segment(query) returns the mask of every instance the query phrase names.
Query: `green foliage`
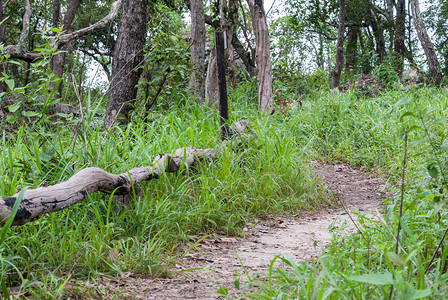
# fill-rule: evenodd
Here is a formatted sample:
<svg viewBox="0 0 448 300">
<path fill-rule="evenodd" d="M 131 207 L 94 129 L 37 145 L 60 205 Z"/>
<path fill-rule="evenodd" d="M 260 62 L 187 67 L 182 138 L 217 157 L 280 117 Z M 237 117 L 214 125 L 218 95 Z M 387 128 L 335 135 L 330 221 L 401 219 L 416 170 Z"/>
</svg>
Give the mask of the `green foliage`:
<svg viewBox="0 0 448 300">
<path fill-rule="evenodd" d="M 250 117 L 256 138 L 239 152 L 231 149 L 219 154 L 218 161 L 202 163 L 199 168 L 165 175 L 158 179 L 143 184 L 141 196 L 129 207 L 123 208 L 109 197 L 101 194 L 90 195 L 84 202 L 59 212 L 47 215 L 32 223 L 11 229 L 3 246 L 3 255 L 8 258 L 17 257 L 13 265 L 23 273 L 24 278 L 11 274 L 7 281 L 7 286 L 26 285 L 28 280 L 40 283 L 29 287 L 39 297 L 51 297 L 68 279 L 68 273 L 73 278 L 95 278 L 99 273 L 117 276 L 126 272 L 142 273 L 157 276 L 165 272 L 168 265 L 178 256 L 177 247 L 181 242 L 195 241 L 215 231 L 238 234 L 248 219 L 256 215 L 310 209 L 314 210 L 327 201 L 321 196 L 322 189 L 310 171 L 296 142 L 284 125 L 282 116 L 267 119 L 257 116 L 256 108 L 246 107 L 247 93 L 234 93 L 232 120 Z M 26 136 L 20 128 L 15 139 L 2 142 L 4 155 L 0 160 L 0 174 L 7 185 L 2 187 L 2 197 L 9 196 L 26 184 L 34 188 L 45 182 L 51 185 L 65 180 L 78 170 L 90 166 L 98 166 L 110 172 L 119 173 L 136 166 L 150 164 L 156 155 L 189 145 L 199 148 L 216 147 L 220 145 L 218 116 L 205 107 L 176 104 L 169 112 L 160 107 L 152 112 L 145 123 L 135 123 L 118 127 L 108 133 L 97 127 L 86 128 L 90 138 L 84 141 L 82 132 L 73 131 L 75 124 L 58 128 L 57 134 L 45 135 L 28 131 Z"/>
<path fill-rule="evenodd" d="M 33 75 L 36 79 L 25 86 L 20 86 L 13 76 L 3 72 L 2 77 L 0 77 L 0 81 L 5 82 L 8 87 L 9 91 L 0 94 L 0 101 L 7 98 L 14 99 L 14 103 L 6 107 L 10 113 L 6 117 L 6 121 L 10 124 L 16 124 L 32 121 L 37 124 L 47 120 L 50 116 L 52 106 L 60 101 L 55 95 L 58 86 L 61 80 L 58 76 L 55 75 L 49 67 L 51 59 L 57 53 L 54 48 L 51 48 L 48 42 L 35 50 L 42 53 L 43 57 L 30 65 L 33 70 Z M 0 63 L 7 61 L 10 65 L 23 66 L 22 62 L 10 60 L 8 56 L 0 56 Z"/>
<path fill-rule="evenodd" d="M 395 299 L 445 299 L 447 294 L 447 279 L 444 275 L 447 265 L 447 254 L 444 234 L 448 225 L 446 207 L 446 181 L 443 175 L 446 171 L 446 110 L 448 106 L 448 94 L 444 91 L 427 88 L 413 91 L 405 90 L 389 91 L 380 98 L 366 100 L 358 99 L 350 93 L 336 96 L 325 94 L 313 103 L 313 108 L 303 112 L 301 124 L 293 127 L 295 136 L 301 138 L 304 151 L 313 157 L 319 156 L 325 159 L 340 160 L 385 174 L 391 181 L 397 181 L 402 169 L 403 145 L 403 133 L 407 128 L 410 141 L 408 152 L 403 214 L 399 215 L 400 192 L 393 186 L 388 186 L 394 193 L 386 201 L 383 213 L 374 218 L 365 213 L 357 213 L 355 219 L 361 231 L 348 235 L 344 232 L 347 224 L 340 223 L 332 225 L 333 239 L 317 261 L 296 263 L 287 257 L 277 256 L 271 264 L 267 281 L 257 281 L 261 291 L 246 295 L 252 299 L 315 299 L 364 299 L 388 298 Z M 399 252 L 395 255 L 395 241 L 392 235 L 398 224 L 401 219 L 402 231 Z M 275 260 L 283 262 L 283 267 L 273 268 Z"/>
<path fill-rule="evenodd" d="M 143 69 L 145 74 L 139 83 L 139 100 L 136 104 L 140 106 L 136 113 L 145 116 L 146 110 L 157 103 L 164 106 L 167 109 L 175 103 L 180 101 L 184 98 L 177 96 L 177 91 L 186 90 L 191 70 L 190 54 L 189 51 L 191 46 L 185 37 L 187 36 L 184 22 L 179 14 L 159 3 L 155 6 L 158 13 L 153 15 L 149 25 L 152 29 L 150 39 L 150 44 L 146 50 L 145 63 Z"/>
<path fill-rule="evenodd" d="M 372 74 L 376 77 L 374 78 L 380 79 L 386 86 L 390 88 L 394 86 L 393 85 L 398 83 L 399 77 L 394 67 L 393 63 L 385 62 L 380 64 L 373 68 Z"/>
</svg>

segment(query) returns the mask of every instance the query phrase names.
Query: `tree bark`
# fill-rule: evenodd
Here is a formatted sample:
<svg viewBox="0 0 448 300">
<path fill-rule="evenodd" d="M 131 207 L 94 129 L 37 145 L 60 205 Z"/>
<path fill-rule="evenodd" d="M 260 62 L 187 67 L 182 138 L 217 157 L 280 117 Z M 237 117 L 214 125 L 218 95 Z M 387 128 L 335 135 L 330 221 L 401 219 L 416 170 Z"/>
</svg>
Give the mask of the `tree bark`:
<svg viewBox="0 0 448 300">
<path fill-rule="evenodd" d="M 110 128 L 114 123 L 119 115 L 122 114 L 127 119 L 137 95 L 137 87 L 141 71 L 138 67 L 142 64 L 144 57 L 143 51 L 147 27 L 147 0 L 124 0 L 122 7 L 122 12 L 119 25 L 117 38 L 113 55 L 112 72 L 112 78 L 110 88 L 108 93 L 109 99 L 106 109 L 106 115 L 105 124 L 106 128 Z"/>
<path fill-rule="evenodd" d="M 0 44 L 5 44 L 6 40 L 6 35 L 5 37 L 6 31 L 6 23 L 2 21 L 4 21 L 4 17 L 3 0 L 0 0 Z M 7 86 L 5 82 L 0 81 L 0 93 L 8 91 L 7 90 Z M 0 64 L 0 76 L 2 76 L 1 73 L 4 72 L 6 73 L 6 64 L 2 63 L 4 64 Z"/>
<path fill-rule="evenodd" d="M 63 33 L 67 33 L 71 30 L 71 26 L 75 17 L 76 10 L 77 10 L 80 4 L 81 0 L 70 0 L 65 14 L 62 22 L 63 28 Z M 54 74 L 61 78 L 63 77 L 65 60 L 66 58 L 66 53 L 57 53 L 53 58 L 52 65 L 52 69 Z M 63 81 L 61 81 L 58 87 L 57 97 L 61 97 L 62 95 Z M 58 25 L 52 25 L 56 27 L 60 25 Z M 53 87 L 54 89 L 54 84 Z"/>
<path fill-rule="evenodd" d="M 205 101 L 205 88 L 206 70 L 205 35 L 205 26 L 204 7 L 203 0 L 190 0 L 191 18 L 191 38 L 192 48 L 191 46 L 192 67 L 193 71 L 190 80 L 190 86 L 199 104 L 203 104 Z"/>
<path fill-rule="evenodd" d="M 332 86 L 331 84 L 332 89 L 339 87 L 340 76 L 342 71 L 343 65 L 343 48 L 345 29 L 345 11 L 346 9 L 345 4 L 345 0 L 339 0 L 339 13 L 338 36 L 337 41 L 336 58 L 336 62 L 332 78 Z"/>
<path fill-rule="evenodd" d="M 268 29 L 265 10 L 264 9 L 263 0 L 247 0 L 251 17 L 255 36 L 256 48 L 256 59 L 258 71 L 258 103 L 260 111 L 264 113 L 271 111 L 273 105 L 272 86 L 272 66 L 270 52 L 270 45 Z"/>
<path fill-rule="evenodd" d="M 378 21 L 377 17 L 373 10 L 369 9 L 370 14 L 369 15 L 369 22 L 372 29 L 376 44 L 376 53 L 378 54 L 379 62 L 380 63 L 383 61 L 386 56 L 386 52 L 384 36 L 383 29 L 381 25 Z"/>
<path fill-rule="evenodd" d="M 226 35 L 228 48 L 225 51 L 225 55 L 227 58 L 230 50 L 231 52 L 230 44 L 231 46 L 234 35 L 234 33 L 238 20 L 238 13 L 237 2 L 234 0 L 222 0 L 220 7 L 220 26 L 222 30 L 226 31 Z M 218 100 L 219 96 L 217 61 L 216 54 L 216 47 L 214 47 L 210 53 L 209 64 L 208 63 L 206 82 L 206 100 L 209 106 L 216 106 L 217 103 L 219 108 Z"/>
<path fill-rule="evenodd" d="M 396 11 L 395 30 L 394 51 L 399 55 L 398 60 L 396 66 L 396 70 L 400 72 L 403 70 L 403 65 L 404 57 L 406 53 L 405 38 L 405 20 L 406 16 L 405 5 L 405 0 L 397 0 L 396 5 Z"/>
<path fill-rule="evenodd" d="M 171 154 L 161 154 L 156 157 L 151 165 L 146 167 L 136 167 L 126 172 L 117 175 L 109 173 L 99 168 L 93 167 L 84 169 L 79 172 L 66 181 L 52 186 L 42 187 L 32 190 L 27 190 L 22 198 L 21 203 L 12 223 L 12 226 L 19 226 L 38 219 L 44 214 L 61 210 L 73 205 L 81 201 L 86 198 L 92 193 L 99 191 L 109 194 L 120 195 L 129 195 L 139 183 L 146 180 L 157 179 L 165 172 L 176 172 L 184 166 L 190 166 L 202 160 L 216 157 L 218 151 L 214 148 L 204 149 L 196 149 L 192 147 L 187 147 L 178 149 Z M 247 132 L 250 126 L 250 122 L 242 120 L 234 124 L 235 130 L 241 136 L 232 141 L 224 141 L 221 146 L 220 152 L 230 144 L 234 147 L 241 145 L 243 139 L 248 137 Z M 12 196 L 4 198 L 0 198 L 0 226 L 4 225 L 11 214 L 11 210 L 19 197 L 19 193 Z"/>
<path fill-rule="evenodd" d="M 358 42 L 358 38 L 359 28 L 357 27 L 350 27 L 348 31 L 347 40 L 346 50 L 345 52 L 346 62 L 345 67 L 348 69 L 352 69 L 356 66 L 357 60 Z"/>
<path fill-rule="evenodd" d="M 431 77 L 432 83 L 435 85 L 439 85 L 441 81 L 442 77 L 440 69 L 440 64 L 437 57 L 434 46 L 430 39 L 420 14 L 419 1 L 417 0 L 410 0 L 410 1 L 414 23 L 415 28 L 422 47 L 425 53 L 427 60 L 429 69 L 429 73 Z"/>
<path fill-rule="evenodd" d="M 232 45 L 238 55 L 242 60 L 250 77 L 254 77 L 257 76 L 258 71 L 255 65 L 255 61 L 251 58 L 251 52 L 245 50 L 243 45 L 236 34 L 234 32 L 232 39 Z M 218 21 L 214 20 L 211 16 L 207 15 L 205 15 L 205 23 L 211 26 L 217 30 L 220 26 L 220 21 Z"/>
</svg>

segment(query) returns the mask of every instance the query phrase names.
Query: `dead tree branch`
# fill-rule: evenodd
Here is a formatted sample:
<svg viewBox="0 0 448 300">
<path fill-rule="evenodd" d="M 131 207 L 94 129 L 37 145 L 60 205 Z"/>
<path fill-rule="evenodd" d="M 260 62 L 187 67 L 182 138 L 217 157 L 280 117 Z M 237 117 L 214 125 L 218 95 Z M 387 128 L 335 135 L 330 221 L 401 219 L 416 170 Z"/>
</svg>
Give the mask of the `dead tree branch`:
<svg viewBox="0 0 448 300">
<path fill-rule="evenodd" d="M 200 161 L 216 157 L 218 151 L 214 148 L 204 149 L 197 149 L 192 147 L 178 148 L 171 154 L 161 154 L 156 157 L 150 166 L 136 167 L 128 171 L 117 175 L 107 172 L 100 168 L 94 167 L 83 169 L 66 181 L 52 186 L 44 187 L 26 191 L 13 221 L 12 226 L 19 226 L 38 219 L 44 214 L 61 210 L 80 202 L 91 194 L 98 191 L 109 194 L 122 195 L 131 194 L 133 186 L 137 186 L 141 182 L 146 180 L 157 179 L 166 172 L 175 172 L 179 170 L 184 166 L 191 166 Z M 0 224 L 4 224 L 9 217 L 12 209 L 20 194 L 18 193 L 12 196 L 4 198 L 0 198 Z M 245 133 L 250 125 L 250 122 L 243 120 L 235 123 L 235 132 L 239 133 L 242 137 L 246 136 Z M 220 150 L 227 148 L 228 143 L 232 143 L 238 145 L 242 143 L 242 139 L 238 137 L 231 142 L 227 141 L 223 142 Z"/>
</svg>

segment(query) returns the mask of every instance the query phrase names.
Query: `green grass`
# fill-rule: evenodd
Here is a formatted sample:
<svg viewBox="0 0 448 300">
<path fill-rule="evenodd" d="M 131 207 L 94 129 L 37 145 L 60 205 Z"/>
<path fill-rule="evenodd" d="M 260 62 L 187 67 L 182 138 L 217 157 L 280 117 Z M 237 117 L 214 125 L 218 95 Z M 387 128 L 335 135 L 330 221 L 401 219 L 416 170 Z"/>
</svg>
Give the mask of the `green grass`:
<svg viewBox="0 0 448 300">
<path fill-rule="evenodd" d="M 268 117 L 259 115 L 252 98 L 254 87 L 252 82 L 231 92 L 231 123 L 244 118 L 251 121 L 255 137 L 242 149 L 227 149 L 213 161 L 202 162 L 199 167 L 163 175 L 160 179 L 143 183 L 141 195 L 130 207 L 124 208 L 116 204 L 109 195 L 97 194 L 91 195 L 81 203 L 24 226 L 11 228 L 6 239 L 0 247 L 0 272 L 6 286 L 28 285 L 36 298 L 56 298 L 63 295 L 65 282 L 70 279 L 93 279 L 102 274 L 117 276 L 126 272 L 140 273 L 152 276 L 164 275 L 169 265 L 183 254 L 177 247 L 183 243 L 192 243 L 215 231 L 238 235 L 246 222 L 256 215 L 282 214 L 305 210 L 315 211 L 330 202 L 322 192 L 322 186 L 312 173 L 309 162 L 314 159 L 340 161 L 372 171 L 388 179 L 395 195 L 388 200 L 382 216 L 395 235 L 398 221 L 399 183 L 404 147 L 404 129 L 410 130 L 401 242 L 407 254 L 401 251 L 395 256 L 395 243 L 387 227 L 360 214 L 357 219 L 363 231 L 347 237 L 334 228 L 332 243 L 326 248 L 326 253 L 313 263 L 296 263 L 285 257 L 276 257 L 288 267 L 268 270 L 267 282 L 250 279 L 261 288 L 247 296 L 254 299 L 328 299 L 396 298 L 411 299 L 430 294 L 432 298 L 446 298 L 446 241 L 434 252 L 448 223 L 446 209 L 447 138 L 448 134 L 445 117 L 448 106 L 448 96 L 445 91 L 429 88 L 413 90 L 402 89 L 386 92 L 379 98 L 365 99 L 355 91 L 340 95 L 322 92 L 304 100 L 303 109 L 288 112 L 287 116 L 278 112 Z M 97 166 L 114 173 L 120 173 L 138 165 L 149 165 L 157 154 L 170 152 L 180 147 L 219 148 L 219 120 L 216 112 L 200 106 L 175 104 L 168 111 L 160 107 L 152 112 L 146 122 L 136 121 L 108 132 L 91 125 L 94 121 L 90 114 L 81 127 L 74 121 L 68 124 L 28 123 L 12 133 L 15 138 L 7 140 L 4 134 L 0 144 L 3 154 L 0 158 L 0 191 L 3 198 L 25 187 L 34 188 L 44 183 L 53 184 L 66 180 L 78 171 L 89 166 Z M 433 264 L 424 271 L 435 252 Z"/>
<path fill-rule="evenodd" d="M 246 296 L 252 299 L 386 299 L 419 299 L 424 298 L 447 299 L 447 242 L 442 237 L 448 225 L 448 216 L 446 210 L 447 181 L 445 177 L 448 159 L 446 143 L 448 135 L 446 119 L 448 106 L 448 92 L 432 88 L 424 88 L 417 90 L 398 90 L 387 92 L 381 98 L 369 99 L 358 98 L 355 91 L 342 95 L 323 94 L 319 99 L 308 99 L 308 108 L 296 114 L 301 115 L 301 121 L 295 128 L 295 138 L 301 140 L 307 155 L 327 160 L 336 160 L 377 172 L 390 181 L 390 187 L 394 192 L 392 197 L 387 200 L 382 217 L 388 225 L 360 214 L 356 217 L 362 231 L 348 236 L 342 233 L 342 229 L 333 229 L 333 238 L 325 253 L 313 263 L 296 263 L 285 257 L 274 258 L 284 262 L 285 267 L 273 270 L 272 263 L 266 281 L 258 282 L 261 291 Z M 409 140 L 402 223 L 400 243 L 404 249 L 395 254 L 395 239 L 399 216 L 398 209 L 400 198 L 399 187 L 404 151 L 404 129 L 409 130 Z M 289 120 L 294 123 L 295 116 Z M 434 256 L 433 264 L 429 263 Z"/>
<path fill-rule="evenodd" d="M 119 207 L 108 194 L 94 194 L 78 204 L 59 212 L 46 215 L 34 222 L 10 229 L 0 251 L 2 265 L 1 274 L 8 286 L 27 285 L 37 298 L 55 298 L 63 292 L 60 288 L 70 278 L 84 279 L 97 277 L 100 273 L 115 276 L 128 272 L 159 276 L 166 273 L 167 267 L 182 253 L 176 249 L 182 243 L 188 243 L 216 231 L 238 235 L 247 221 L 257 215 L 278 214 L 303 210 L 316 210 L 327 203 L 318 180 L 314 177 L 296 140 L 282 124 L 284 120 L 282 116 L 267 118 L 259 116 L 255 108 L 239 101 L 232 108 L 232 122 L 243 118 L 250 119 L 255 137 L 242 149 L 227 149 L 215 161 L 203 161 L 199 167 L 175 173 L 164 174 L 160 179 L 143 183 L 141 194 L 129 208 Z M 194 105 L 174 107 L 169 111 L 154 111 L 147 122 L 137 122 L 118 127 L 109 133 L 85 123 L 84 127 L 55 125 L 50 128 L 43 124 L 29 124 L 12 133 L 16 138 L 2 141 L 3 155 L 0 159 L 1 197 L 7 197 L 23 187 L 35 188 L 44 183 L 51 185 L 67 179 L 84 167 L 97 166 L 114 173 L 120 173 L 139 165 L 150 165 L 157 154 L 170 152 L 180 147 L 212 148 L 220 146 L 218 117 L 216 113 L 206 108 Z"/>
</svg>

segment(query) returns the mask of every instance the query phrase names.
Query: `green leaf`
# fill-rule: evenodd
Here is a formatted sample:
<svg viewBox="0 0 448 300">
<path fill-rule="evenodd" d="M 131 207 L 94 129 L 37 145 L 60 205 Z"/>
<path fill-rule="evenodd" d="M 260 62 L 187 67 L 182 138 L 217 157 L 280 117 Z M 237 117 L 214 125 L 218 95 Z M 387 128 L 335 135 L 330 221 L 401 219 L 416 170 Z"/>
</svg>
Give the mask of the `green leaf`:
<svg viewBox="0 0 448 300">
<path fill-rule="evenodd" d="M 47 163 L 52 159 L 54 154 L 53 155 L 50 153 L 45 152 L 41 152 L 40 154 L 39 152 L 39 157 L 41 160 L 42 161 L 47 162 Z"/>
<path fill-rule="evenodd" d="M 8 60 L 8 64 L 13 64 L 18 66 L 22 66 L 22 63 L 18 61 L 12 60 Z"/>
<path fill-rule="evenodd" d="M 429 175 L 433 178 L 437 178 L 439 174 L 439 171 L 436 165 L 434 163 L 429 165 L 428 164 L 427 168 Z"/>
<path fill-rule="evenodd" d="M 235 279 L 234 281 L 234 285 L 237 290 L 241 289 L 240 288 L 240 283 L 239 279 Z"/>
<path fill-rule="evenodd" d="M 20 107 L 20 103 L 15 103 L 17 104 L 10 105 L 8 106 L 8 110 L 13 113 L 17 111 Z"/>
<path fill-rule="evenodd" d="M 439 118 L 435 120 L 434 120 L 433 124 L 439 124 L 446 123 L 447 120 L 448 122 L 448 118 L 446 117 L 441 117 L 443 118 Z"/>
<path fill-rule="evenodd" d="M 403 265 L 404 263 L 404 262 L 403 258 L 397 255 L 396 253 L 392 252 L 387 252 L 386 254 L 389 260 L 393 263 L 397 265 Z"/>
<path fill-rule="evenodd" d="M 419 299 L 423 298 L 428 297 L 431 295 L 431 289 L 429 288 L 423 290 L 417 289 L 412 288 L 414 287 L 410 287 L 408 290 L 406 299 L 413 300 Z"/>
<path fill-rule="evenodd" d="M 408 112 L 410 111 L 406 112 L 400 117 L 400 121 L 404 121 L 403 120 L 405 117 L 410 116 L 415 117 L 415 114 L 412 112 Z"/>
<path fill-rule="evenodd" d="M 5 278 L 2 277 L 1 280 L 1 286 L 3 297 L 3 299 L 10 299 L 10 297 L 7 287 L 5 283 Z"/>
<path fill-rule="evenodd" d="M 30 117 L 34 117 L 39 115 L 39 113 L 32 111 L 23 111 L 22 114 L 23 116 Z"/>
<path fill-rule="evenodd" d="M 224 287 L 221 287 L 217 292 L 219 295 L 226 296 L 228 295 L 228 289 Z"/>
<path fill-rule="evenodd" d="M 17 118 L 13 115 L 8 115 L 7 114 L 6 119 L 7 122 L 12 124 L 16 122 L 17 120 Z"/>
<path fill-rule="evenodd" d="M 6 82 L 5 83 L 9 86 L 8 87 L 11 91 L 14 90 L 15 86 L 15 82 L 14 79 L 8 79 L 4 81 Z"/>
<path fill-rule="evenodd" d="M 412 99 L 410 98 L 403 98 L 401 99 L 395 103 L 395 107 L 402 106 L 403 106 L 412 101 Z"/>
<path fill-rule="evenodd" d="M 372 274 L 357 275 L 353 275 L 348 278 L 348 279 L 353 281 L 366 283 L 374 285 L 390 285 L 394 284 L 394 280 L 392 274 L 393 273 L 370 273 Z"/>
<path fill-rule="evenodd" d="M 23 188 L 18 195 L 12 208 L 10 214 L 8 218 L 4 224 L 3 228 L 1 228 L 0 233 L 0 249 L 7 237 L 7 233 L 14 219 L 19 207 L 20 203 L 21 203 L 27 188 Z"/>
</svg>

